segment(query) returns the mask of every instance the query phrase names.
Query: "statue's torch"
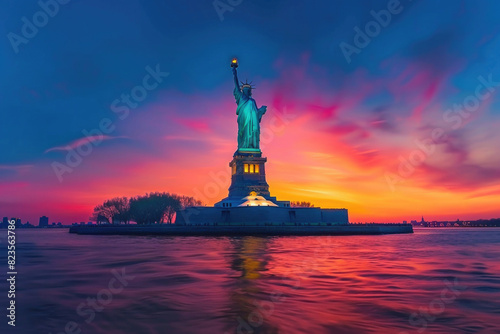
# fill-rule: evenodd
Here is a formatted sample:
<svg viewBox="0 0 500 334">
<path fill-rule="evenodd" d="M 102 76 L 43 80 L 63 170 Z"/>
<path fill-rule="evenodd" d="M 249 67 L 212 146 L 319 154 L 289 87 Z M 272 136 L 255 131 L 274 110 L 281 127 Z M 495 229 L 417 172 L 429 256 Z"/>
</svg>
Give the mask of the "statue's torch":
<svg viewBox="0 0 500 334">
<path fill-rule="evenodd" d="M 232 59 L 231 63 L 231 67 L 233 68 L 237 68 L 238 66 L 238 62 L 236 58 L 235 58 L 233 59 Z"/>
</svg>

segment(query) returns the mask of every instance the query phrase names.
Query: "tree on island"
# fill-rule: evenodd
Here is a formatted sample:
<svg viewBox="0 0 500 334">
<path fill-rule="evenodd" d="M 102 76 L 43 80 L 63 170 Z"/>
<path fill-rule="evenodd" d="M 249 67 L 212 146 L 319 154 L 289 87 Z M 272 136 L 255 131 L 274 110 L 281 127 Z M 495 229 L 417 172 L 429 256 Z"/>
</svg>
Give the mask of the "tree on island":
<svg viewBox="0 0 500 334">
<path fill-rule="evenodd" d="M 186 196 L 182 195 L 184 196 L 178 196 L 178 198 L 180 201 L 182 209 L 184 209 L 187 207 L 196 206 L 200 206 L 204 204 L 199 200 L 195 199 L 194 197 Z"/>
<path fill-rule="evenodd" d="M 176 211 L 180 209 L 181 205 L 179 200 L 173 195 L 164 192 L 162 193 L 150 193 L 143 196 L 137 196 L 130 199 L 130 214 L 132 219 L 138 224 L 164 223 L 166 219 L 167 223 L 172 223 L 172 218 Z"/>
<path fill-rule="evenodd" d="M 127 197 L 117 197 L 105 201 L 104 203 L 95 207 L 92 215 L 91 220 L 96 221 L 98 224 L 103 221 L 103 216 L 108 222 L 112 223 L 116 221 L 128 223 L 130 221 L 129 208 L 129 201 Z"/>
<path fill-rule="evenodd" d="M 290 201 L 290 206 L 293 207 L 314 207 L 314 204 L 310 203 L 312 202 L 301 201 L 303 202 L 296 201 L 292 201 L 291 203 Z"/>
<path fill-rule="evenodd" d="M 134 221 L 138 224 L 151 224 L 156 223 L 161 224 L 165 223 L 172 224 L 176 211 L 189 206 L 193 206 L 202 205 L 201 201 L 189 196 L 182 196 L 165 192 L 148 193 L 143 196 L 137 196 L 129 199 L 125 197 L 109 199 L 102 204 L 95 207 L 91 219 L 99 224 L 104 221 L 115 222 L 115 221 L 128 223 L 130 221 Z"/>
<path fill-rule="evenodd" d="M 90 218 L 91 221 L 96 221 L 96 222 L 98 225 L 104 223 L 109 223 L 109 219 L 104 216 L 100 214 L 98 214 L 94 212 L 94 213 Z"/>
</svg>

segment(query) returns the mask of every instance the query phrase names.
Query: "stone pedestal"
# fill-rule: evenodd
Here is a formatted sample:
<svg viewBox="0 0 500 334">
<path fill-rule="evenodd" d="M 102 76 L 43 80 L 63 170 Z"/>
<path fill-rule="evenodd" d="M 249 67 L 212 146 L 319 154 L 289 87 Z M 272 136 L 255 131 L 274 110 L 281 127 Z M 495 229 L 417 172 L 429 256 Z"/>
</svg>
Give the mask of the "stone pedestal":
<svg viewBox="0 0 500 334">
<path fill-rule="evenodd" d="M 220 201 L 214 204 L 215 207 L 221 207 L 228 208 L 240 206 L 269 206 L 290 207 L 290 201 L 279 201 L 274 197 L 270 195 L 269 186 L 266 180 L 265 164 L 268 158 L 262 157 L 261 149 L 239 149 L 234 153 L 232 161 L 229 164 L 232 172 L 231 183 L 228 196 Z"/>
<path fill-rule="evenodd" d="M 260 150 L 239 150 L 234 153 L 233 160 L 229 163 L 232 173 L 231 184 L 228 197 L 241 198 L 249 195 L 250 193 L 255 192 L 257 196 L 262 196 L 268 200 L 270 197 L 269 186 L 266 180 L 265 169 L 265 163 L 267 162 L 267 158 L 261 157 L 262 154 Z"/>
</svg>

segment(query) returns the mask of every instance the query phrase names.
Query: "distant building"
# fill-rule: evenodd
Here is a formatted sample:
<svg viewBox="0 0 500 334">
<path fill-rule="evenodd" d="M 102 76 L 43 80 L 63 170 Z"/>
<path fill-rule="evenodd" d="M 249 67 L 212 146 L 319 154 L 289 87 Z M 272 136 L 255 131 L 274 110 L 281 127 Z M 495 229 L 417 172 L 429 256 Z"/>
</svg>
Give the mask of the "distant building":
<svg viewBox="0 0 500 334">
<path fill-rule="evenodd" d="M 3 217 L 2 223 L 1 226 L 2 228 L 6 228 L 8 227 L 8 223 L 9 221 L 8 217 Z"/>
<path fill-rule="evenodd" d="M 42 227 L 48 227 L 49 223 L 49 218 L 46 216 L 41 216 L 43 217 L 40 217 L 39 221 L 39 225 L 37 226 Z"/>
</svg>

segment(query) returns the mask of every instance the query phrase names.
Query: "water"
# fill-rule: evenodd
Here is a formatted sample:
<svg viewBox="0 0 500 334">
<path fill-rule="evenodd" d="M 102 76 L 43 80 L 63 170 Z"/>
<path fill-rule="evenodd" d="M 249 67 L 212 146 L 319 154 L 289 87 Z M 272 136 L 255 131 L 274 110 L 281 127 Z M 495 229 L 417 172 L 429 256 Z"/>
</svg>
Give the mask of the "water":
<svg viewBox="0 0 500 334">
<path fill-rule="evenodd" d="M 15 330 L 6 326 L 5 314 L 1 316 L 0 333 L 88 333 L 92 334 L 145 333 L 314 333 L 500 333 L 500 228 L 447 229 L 415 229 L 415 234 L 409 235 L 322 237 L 216 238 L 182 237 L 84 236 L 68 234 L 67 230 L 19 230 L 17 238 L 18 279 L 17 284 L 17 325 Z M 3 279 L 0 301 L 4 310 L 6 285 Z M 88 298 L 99 299 L 93 309 L 88 303 Z M 123 275 L 127 276 L 118 281 L 115 274 Z M 1 253 L 1 261 L 5 264 L 5 252 Z M 6 247 L 4 238 L 0 247 Z"/>
</svg>

